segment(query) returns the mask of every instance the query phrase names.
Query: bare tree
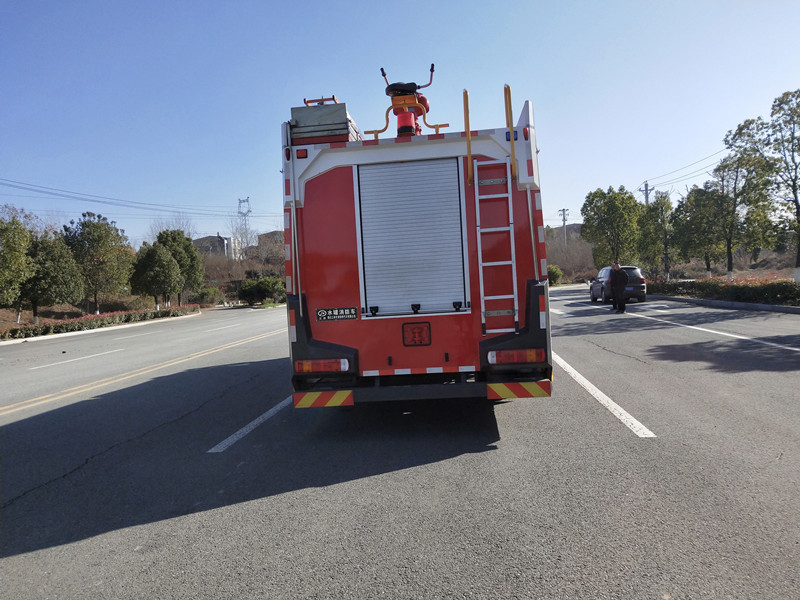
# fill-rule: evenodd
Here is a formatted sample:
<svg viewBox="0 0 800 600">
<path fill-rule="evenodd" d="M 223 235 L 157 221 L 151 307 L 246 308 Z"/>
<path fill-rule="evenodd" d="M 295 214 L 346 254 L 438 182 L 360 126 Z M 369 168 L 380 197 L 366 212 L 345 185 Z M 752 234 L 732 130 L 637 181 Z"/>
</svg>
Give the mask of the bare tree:
<svg viewBox="0 0 800 600">
<path fill-rule="evenodd" d="M 154 242 L 157 238 L 159 233 L 163 231 L 178 230 L 183 232 L 186 237 L 193 239 L 197 237 L 198 232 L 190 216 L 184 213 L 178 213 L 168 217 L 156 217 L 151 223 L 148 232 L 148 237 L 150 242 Z"/>
<path fill-rule="evenodd" d="M 229 222 L 229 229 L 232 237 L 239 240 L 241 251 L 240 259 L 248 258 L 257 250 L 258 242 L 258 235 L 256 231 L 250 228 L 246 219 L 242 219 L 237 215 L 231 215 Z"/>
</svg>

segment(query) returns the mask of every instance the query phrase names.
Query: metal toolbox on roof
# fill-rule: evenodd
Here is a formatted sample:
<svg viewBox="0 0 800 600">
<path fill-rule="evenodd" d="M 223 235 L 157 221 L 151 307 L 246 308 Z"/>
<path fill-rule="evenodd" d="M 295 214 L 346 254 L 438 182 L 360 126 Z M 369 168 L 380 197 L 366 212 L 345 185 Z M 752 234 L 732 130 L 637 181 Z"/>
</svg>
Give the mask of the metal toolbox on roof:
<svg viewBox="0 0 800 600">
<path fill-rule="evenodd" d="M 291 108 L 291 129 L 293 142 L 297 143 L 308 138 L 323 138 L 344 136 L 341 141 L 357 141 L 362 139 L 357 126 L 351 118 L 344 103 L 297 107 Z"/>
</svg>

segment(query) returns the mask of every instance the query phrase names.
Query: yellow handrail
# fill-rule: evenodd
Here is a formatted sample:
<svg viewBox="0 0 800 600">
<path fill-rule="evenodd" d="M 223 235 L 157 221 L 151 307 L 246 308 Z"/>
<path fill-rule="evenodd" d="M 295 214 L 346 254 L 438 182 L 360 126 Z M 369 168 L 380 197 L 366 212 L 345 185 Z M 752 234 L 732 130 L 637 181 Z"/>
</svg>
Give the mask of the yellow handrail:
<svg viewBox="0 0 800 600">
<path fill-rule="evenodd" d="M 467 181 L 468 185 L 473 185 L 473 167 L 471 149 L 471 136 L 469 116 L 469 103 L 468 92 L 465 88 L 463 92 L 464 114 L 464 120 L 466 132 L 467 156 Z"/>
<path fill-rule="evenodd" d="M 516 165 L 514 140 L 513 117 L 511 99 L 511 92 L 510 87 L 507 83 L 504 87 L 504 90 L 507 128 L 508 127 L 510 137 L 511 157 L 511 170 L 512 180 L 516 180 Z"/>
<path fill-rule="evenodd" d="M 364 131 L 364 135 L 374 135 L 374 137 L 377 141 L 379 134 L 384 132 L 388 129 L 389 125 L 389 112 L 395 107 L 391 106 L 386 110 L 385 117 L 385 124 L 383 128 L 379 130 Z"/>
</svg>

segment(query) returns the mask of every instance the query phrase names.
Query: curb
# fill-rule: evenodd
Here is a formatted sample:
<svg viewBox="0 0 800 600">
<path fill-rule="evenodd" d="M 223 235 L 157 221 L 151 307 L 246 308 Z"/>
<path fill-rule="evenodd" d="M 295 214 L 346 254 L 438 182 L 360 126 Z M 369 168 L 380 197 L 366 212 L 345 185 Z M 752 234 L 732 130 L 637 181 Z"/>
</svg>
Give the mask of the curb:
<svg viewBox="0 0 800 600">
<path fill-rule="evenodd" d="M 41 340 L 53 339 L 71 336 L 90 334 L 111 329 L 118 329 L 142 326 L 166 320 L 164 319 L 151 319 L 145 321 L 100 327 L 85 330 L 28 337 L 6 340 L 0 340 L 0 346 L 16 344 Z M 167 319 L 180 319 L 193 317 L 202 314 L 202 310 L 191 314 L 174 317 L 170 317 Z"/>
</svg>

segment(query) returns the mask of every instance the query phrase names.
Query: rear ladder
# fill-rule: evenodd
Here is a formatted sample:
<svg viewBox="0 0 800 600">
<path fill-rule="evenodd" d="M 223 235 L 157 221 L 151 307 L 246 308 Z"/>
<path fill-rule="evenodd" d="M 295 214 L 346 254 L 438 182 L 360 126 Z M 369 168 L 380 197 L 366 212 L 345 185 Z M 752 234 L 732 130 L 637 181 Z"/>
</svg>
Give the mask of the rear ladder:
<svg viewBox="0 0 800 600">
<path fill-rule="evenodd" d="M 510 159 L 474 161 L 475 201 L 478 252 L 482 331 L 483 335 L 498 333 L 519 333 L 519 307 L 512 195 L 512 179 Z M 496 177 L 503 174 L 501 165 L 505 167 L 505 177 Z M 481 187 L 491 189 L 485 193 L 481 193 Z M 482 211 L 485 223 L 482 227 Z"/>
</svg>

